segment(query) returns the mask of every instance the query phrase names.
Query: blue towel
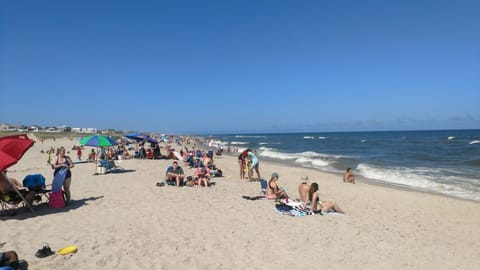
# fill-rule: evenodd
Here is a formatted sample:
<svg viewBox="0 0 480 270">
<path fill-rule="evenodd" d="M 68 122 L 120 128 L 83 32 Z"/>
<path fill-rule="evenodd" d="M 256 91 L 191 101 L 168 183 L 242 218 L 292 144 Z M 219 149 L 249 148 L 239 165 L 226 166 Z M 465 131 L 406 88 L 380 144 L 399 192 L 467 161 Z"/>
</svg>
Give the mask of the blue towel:
<svg viewBox="0 0 480 270">
<path fill-rule="evenodd" d="M 64 183 L 68 168 L 61 168 L 54 177 L 52 184 L 52 192 L 57 192 L 62 190 L 63 183 Z"/>
</svg>

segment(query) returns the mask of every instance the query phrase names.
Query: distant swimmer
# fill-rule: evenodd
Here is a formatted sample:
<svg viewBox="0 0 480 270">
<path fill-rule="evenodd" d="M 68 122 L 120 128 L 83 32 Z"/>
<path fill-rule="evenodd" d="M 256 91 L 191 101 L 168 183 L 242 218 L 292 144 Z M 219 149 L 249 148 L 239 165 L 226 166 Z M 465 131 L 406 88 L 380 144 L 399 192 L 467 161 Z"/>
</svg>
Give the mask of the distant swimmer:
<svg viewBox="0 0 480 270">
<path fill-rule="evenodd" d="M 351 168 L 347 168 L 343 178 L 343 182 L 346 183 L 350 183 L 355 184 L 355 175 L 353 173 Z"/>
</svg>

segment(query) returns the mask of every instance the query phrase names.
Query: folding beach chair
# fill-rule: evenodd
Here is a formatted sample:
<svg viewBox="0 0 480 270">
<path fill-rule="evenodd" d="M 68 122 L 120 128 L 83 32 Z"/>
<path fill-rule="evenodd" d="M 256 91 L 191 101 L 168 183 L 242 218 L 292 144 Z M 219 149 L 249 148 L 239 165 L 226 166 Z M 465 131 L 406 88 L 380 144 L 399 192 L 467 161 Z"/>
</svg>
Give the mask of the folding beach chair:
<svg viewBox="0 0 480 270">
<path fill-rule="evenodd" d="M 119 166 L 114 165 L 114 163 L 113 162 L 109 162 L 108 160 L 103 159 L 99 161 L 99 167 L 104 169 L 105 170 L 101 173 L 104 174 L 112 172 L 115 172 L 123 170 L 123 168 Z"/>
<path fill-rule="evenodd" d="M 33 212 L 33 210 L 31 206 L 27 201 L 25 198 L 29 192 L 27 189 L 18 189 L 13 185 L 5 178 L 2 177 L 0 180 L 4 186 L 9 186 L 11 187 L 9 192 L 3 193 L 0 194 L 0 201 L 2 213 L 6 210 L 16 209 L 22 206 L 26 206 L 30 209 L 29 210 Z"/>
</svg>

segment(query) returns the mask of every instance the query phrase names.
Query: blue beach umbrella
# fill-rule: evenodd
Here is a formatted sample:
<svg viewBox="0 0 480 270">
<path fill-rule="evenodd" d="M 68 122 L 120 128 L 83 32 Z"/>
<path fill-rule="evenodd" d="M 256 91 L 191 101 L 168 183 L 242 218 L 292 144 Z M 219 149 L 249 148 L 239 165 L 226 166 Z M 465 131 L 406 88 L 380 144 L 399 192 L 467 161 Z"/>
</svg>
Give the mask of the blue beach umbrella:
<svg viewBox="0 0 480 270">
<path fill-rule="evenodd" d="M 136 141 L 146 141 L 152 143 L 158 143 L 158 141 L 150 136 L 148 135 L 136 133 L 132 133 L 124 135 L 127 138 L 132 139 Z"/>
</svg>

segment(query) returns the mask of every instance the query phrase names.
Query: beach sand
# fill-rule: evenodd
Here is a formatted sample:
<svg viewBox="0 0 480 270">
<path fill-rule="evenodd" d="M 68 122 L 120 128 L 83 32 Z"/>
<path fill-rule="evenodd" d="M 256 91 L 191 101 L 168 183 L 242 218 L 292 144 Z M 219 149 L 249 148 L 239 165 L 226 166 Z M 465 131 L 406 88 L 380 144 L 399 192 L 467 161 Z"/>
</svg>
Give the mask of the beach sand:
<svg viewBox="0 0 480 270">
<path fill-rule="evenodd" d="M 45 204 L 34 207 L 34 214 L 22 209 L 14 217 L 2 217 L 0 242 L 7 242 L 1 251 L 16 250 L 20 258 L 27 261 L 30 269 L 274 269 L 478 269 L 480 262 L 480 203 L 372 184 L 360 180 L 355 184 L 344 184 L 340 176 L 303 168 L 259 160 L 262 177 L 268 180 L 272 171 L 280 174 L 279 186 L 287 186 L 290 198 L 298 198 L 297 189 L 301 176 L 308 176 L 310 182 L 319 182 L 321 200 L 334 200 L 346 211 L 346 215 L 335 215 L 295 217 L 283 216 L 274 211 L 274 202 L 265 200 L 252 201 L 243 199 L 241 195 L 256 196 L 260 191 L 260 183 L 240 180 L 236 156 L 225 155 L 214 160 L 224 173 L 224 177 L 212 179 L 217 184 L 210 188 L 196 188 L 157 187 L 155 183 L 163 181 L 165 170 L 173 160 L 124 160 L 117 163 L 128 171 L 123 173 L 100 175 L 93 175 L 96 166 L 91 163 L 76 164 L 72 171 L 72 204 L 64 209 L 51 209 Z M 39 152 L 49 148 L 63 146 L 70 150 L 77 142 L 67 139 L 39 141 L 28 151 L 19 163 L 9 169 L 9 176 L 22 180 L 27 174 L 42 173 L 51 183 L 53 170 L 46 164 L 46 155 Z M 64 256 L 56 254 L 41 260 L 34 255 L 45 241 L 54 251 L 71 244 L 78 247 L 77 253 Z M 188 176 L 194 171 L 182 166 Z M 71 151 L 72 160 L 76 160 L 76 151 Z M 92 149 L 86 146 L 83 157 Z"/>
</svg>

